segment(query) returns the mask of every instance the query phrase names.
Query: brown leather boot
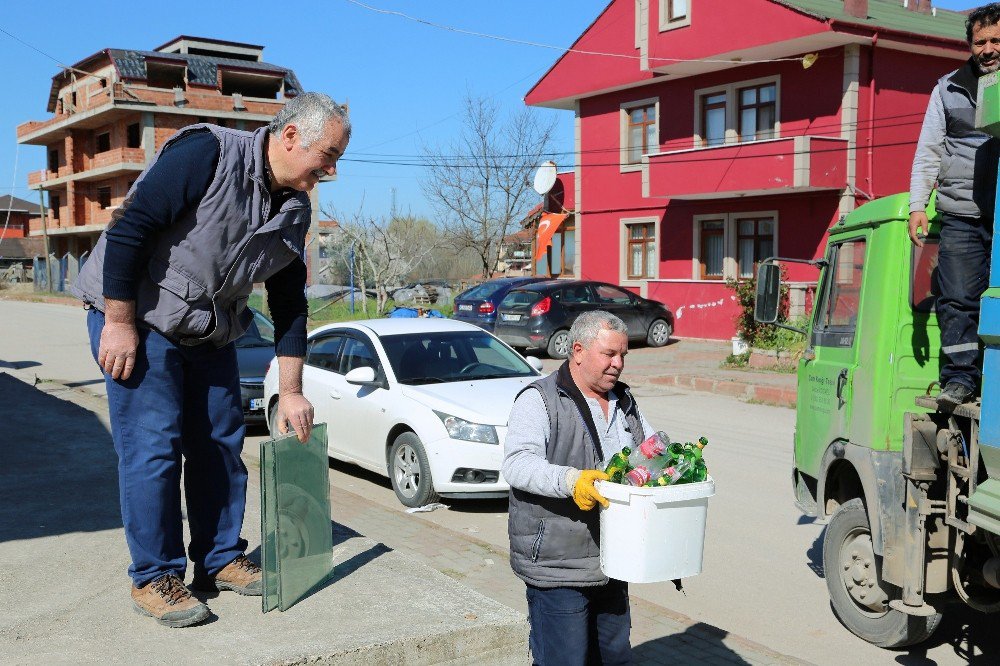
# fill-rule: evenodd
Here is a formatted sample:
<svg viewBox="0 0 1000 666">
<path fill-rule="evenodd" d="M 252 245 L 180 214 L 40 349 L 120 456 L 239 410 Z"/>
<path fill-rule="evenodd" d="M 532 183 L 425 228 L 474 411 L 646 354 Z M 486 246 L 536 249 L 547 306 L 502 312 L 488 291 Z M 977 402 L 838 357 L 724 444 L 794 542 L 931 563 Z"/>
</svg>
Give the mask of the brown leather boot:
<svg viewBox="0 0 1000 666">
<path fill-rule="evenodd" d="M 165 574 L 141 588 L 131 587 L 131 595 L 134 609 L 139 613 L 153 618 L 160 624 L 174 628 L 186 627 L 200 622 L 208 618 L 210 612 L 207 606 L 194 597 L 180 578 L 172 574 Z"/>
<path fill-rule="evenodd" d="M 260 567 L 242 554 L 213 576 L 196 576 L 191 585 L 192 588 L 202 590 L 232 590 L 242 595 L 253 596 L 260 596 L 262 592 L 262 576 Z"/>
</svg>

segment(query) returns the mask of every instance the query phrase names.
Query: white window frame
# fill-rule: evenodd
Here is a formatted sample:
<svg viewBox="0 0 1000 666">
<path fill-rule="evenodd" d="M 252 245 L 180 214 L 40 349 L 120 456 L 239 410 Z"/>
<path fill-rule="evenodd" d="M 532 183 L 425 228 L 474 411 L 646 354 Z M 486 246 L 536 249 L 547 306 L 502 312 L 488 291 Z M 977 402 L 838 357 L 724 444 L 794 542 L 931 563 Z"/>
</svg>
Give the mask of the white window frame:
<svg viewBox="0 0 1000 666">
<path fill-rule="evenodd" d="M 659 0 L 659 31 L 664 32 L 688 26 L 691 24 L 692 6 L 695 0 L 687 0 L 687 12 L 685 18 L 674 21 L 667 20 L 668 14 L 668 7 L 670 0 Z"/>
<path fill-rule="evenodd" d="M 653 97 L 620 104 L 619 118 L 620 132 L 620 173 L 639 172 L 643 170 L 642 160 L 635 163 L 628 163 L 628 156 L 629 151 L 628 140 L 629 112 L 637 108 L 653 106 L 655 115 L 654 132 L 656 139 L 656 145 L 646 147 L 652 152 L 659 150 L 660 123 L 661 122 L 660 101 L 659 97 Z"/>
<path fill-rule="evenodd" d="M 708 282 L 719 282 L 719 280 L 703 280 L 701 276 L 701 232 L 701 222 L 707 220 L 723 220 L 723 245 L 725 249 L 725 255 L 723 259 L 723 271 L 722 282 L 738 278 L 738 237 L 737 220 L 745 218 L 771 218 L 773 226 L 773 252 L 775 256 L 779 256 L 779 215 L 777 210 L 766 210 L 762 211 L 742 211 L 727 213 L 705 214 L 694 215 L 692 219 L 692 226 L 693 234 L 691 275 L 693 280 Z"/>
<path fill-rule="evenodd" d="M 775 87 L 775 120 L 774 135 L 771 140 L 781 138 L 781 87 L 780 76 L 776 75 L 736 82 L 724 85 L 698 89 L 694 93 L 694 147 L 703 149 L 720 147 L 703 145 L 702 108 L 702 101 L 704 97 L 724 92 L 726 96 L 726 125 L 724 145 L 730 145 L 755 142 L 741 142 L 739 134 L 738 101 L 737 92 L 745 87 L 758 86 L 773 83 Z"/>
<path fill-rule="evenodd" d="M 620 218 L 620 225 L 619 244 L 620 248 L 619 257 L 619 277 L 618 284 L 624 287 L 644 287 L 649 280 L 659 279 L 660 273 L 660 259 L 661 239 L 660 218 L 656 216 Z M 654 232 L 654 249 L 656 260 L 654 264 L 652 276 L 638 279 L 628 277 L 628 267 L 629 227 L 638 224 L 647 225 L 652 223 Z"/>
</svg>

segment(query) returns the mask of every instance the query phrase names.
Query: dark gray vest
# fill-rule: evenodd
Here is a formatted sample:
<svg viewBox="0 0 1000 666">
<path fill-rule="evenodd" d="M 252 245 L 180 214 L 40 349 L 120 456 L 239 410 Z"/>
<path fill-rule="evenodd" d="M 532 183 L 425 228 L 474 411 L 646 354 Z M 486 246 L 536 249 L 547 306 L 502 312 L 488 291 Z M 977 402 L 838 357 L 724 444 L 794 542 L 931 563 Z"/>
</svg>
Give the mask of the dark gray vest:
<svg viewBox="0 0 1000 666">
<path fill-rule="evenodd" d="M 267 139 L 267 128 L 247 132 L 203 124 L 184 128 L 170 139 L 137 180 L 121 208 L 115 211 L 111 225 L 115 224 L 131 201 L 131 195 L 164 150 L 181 137 L 198 129 L 208 129 L 221 143 L 218 169 L 201 202 L 157 237 L 147 266 L 138 277 L 136 320 L 185 345 L 209 342 L 220 347 L 240 337 L 253 317 L 246 305 L 254 283 L 262 282 L 304 254 L 305 240 L 312 214 L 308 194 L 299 192 L 286 201 L 270 220 L 271 198 L 265 173 L 264 143 Z M 71 289 L 83 301 L 104 311 L 103 278 L 106 237 L 103 233 Z"/>
<path fill-rule="evenodd" d="M 942 99 L 946 122 L 946 133 L 938 177 L 936 209 L 954 215 L 972 217 L 993 216 L 997 171 L 998 141 L 975 127 L 977 99 L 978 69 L 969 61 L 961 68 L 939 79 L 937 86 Z"/>
<path fill-rule="evenodd" d="M 526 582 L 537 587 L 592 586 L 605 584 L 608 580 L 599 568 L 599 511 L 581 511 L 571 498 L 546 497 L 512 488 L 510 494 L 508 531 L 510 543 L 510 561 L 513 572 Z M 523 390 L 537 390 L 543 399 L 549 419 L 549 437 L 545 458 L 552 464 L 570 466 L 579 469 L 596 469 L 602 461 L 599 436 L 588 405 L 570 375 L 568 363 L 564 363 L 556 372 L 531 384 Z M 635 447 L 642 443 L 644 433 L 635 402 L 627 385 L 619 381 L 613 389 L 618 398 L 618 407 L 623 413 Z"/>
</svg>

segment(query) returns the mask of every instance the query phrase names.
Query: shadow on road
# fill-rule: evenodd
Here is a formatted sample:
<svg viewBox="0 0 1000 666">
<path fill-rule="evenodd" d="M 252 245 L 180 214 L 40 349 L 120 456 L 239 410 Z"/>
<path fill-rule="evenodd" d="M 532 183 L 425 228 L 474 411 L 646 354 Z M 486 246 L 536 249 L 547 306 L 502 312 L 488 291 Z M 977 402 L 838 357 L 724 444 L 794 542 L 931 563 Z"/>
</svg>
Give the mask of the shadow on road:
<svg viewBox="0 0 1000 666">
<path fill-rule="evenodd" d="M 0 449 L 0 542 L 29 539 L 78 532 L 91 532 L 122 527 L 118 498 L 117 461 L 110 433 L 92 412 L 71 402 L 60 399 L 0 372 L 0 420 L 5 430 Z"/>
<path fill-rule="evenodd" d="M 11 369 L 18 370 L 40 366 L 42 363 L 35 361 L 16 361 L 12 362 L 4 360 L 0 360 L 0 369 Z"/>
<path fill-rule="evenodd" d="M 934 659 L 928 656 L 928 651 L 943 646 L 950 647 L 956 656 L 969 664 L 1000 664 L 1000 636 L 995 627 L 995 617 L 977 612 L 966 606 L 957 603 L 942 610 L 944 615 L 940 626 L 930 639 L 922 644 L 901 650 L 894 660 L 898 663 L 913 666 L 931 666 L 937 663 Z"/>
<path fill-rule="evenodd" d="M 728 636 L 728 632 L 706 623 L 698 623 L 688 627 L 685 631 L 645 642 L 633 648 L 634 664 L 694 663 L 723 663 L 748 665 L 751 664 L 723 643 L 723 639 Z"/>
</svg>

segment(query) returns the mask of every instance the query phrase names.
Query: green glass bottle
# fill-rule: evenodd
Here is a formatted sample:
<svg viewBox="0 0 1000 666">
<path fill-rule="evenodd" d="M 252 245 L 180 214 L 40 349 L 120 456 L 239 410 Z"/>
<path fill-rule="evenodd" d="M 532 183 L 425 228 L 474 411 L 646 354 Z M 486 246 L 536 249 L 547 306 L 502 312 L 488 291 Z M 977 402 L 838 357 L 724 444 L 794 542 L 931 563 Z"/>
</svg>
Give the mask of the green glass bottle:
<svg viewBox="0 0 1000 666">
<path fill-rule="evenodd" d="M 609 480 L 615 483 L 622 483 L 624 475 L 632 468 L 627 459 L 631 453 L 630 447 L 624 447 L 621 451 L 614 454 L 609 461 L 605 469 L 605 473 L 609 474 Z"/>
<path fill-rule="evenodd" d="M 708 475 L 707 470 L 707 466 L 703 459 L 699 458 L 695 465 L 692 475 L 692 482 L 701 482 L 706 480 Z"/>
</svg>

